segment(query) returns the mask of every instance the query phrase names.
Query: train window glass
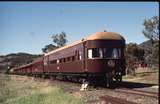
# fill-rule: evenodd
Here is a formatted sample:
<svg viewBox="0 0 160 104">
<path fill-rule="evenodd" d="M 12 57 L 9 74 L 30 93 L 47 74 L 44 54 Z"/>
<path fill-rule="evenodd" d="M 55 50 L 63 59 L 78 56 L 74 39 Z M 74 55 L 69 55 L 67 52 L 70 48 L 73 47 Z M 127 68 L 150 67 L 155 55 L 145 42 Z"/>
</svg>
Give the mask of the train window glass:
<svg viewBox="0 0 160 104">
<path fill-rule="evenodd" d="M 88 58 L 92 58 L 92 49 L 89 49 L 88 52 Z"/>
<path fill-rule="evenodd" d="M 104 48 L 104 58 L 111 58 L 112 56 L 112 54 L 113 48 Z"/>
<path fill-rule="evenodd" d="M 76 51 L 76 58 L 77 60 L 81 60 L 82 56 L 81 58 L 81 52 L 80 51 Z"/>
<path fill-rule="evenodd" d="M 78 61 L 79 59 L 79 55 L 75 58 L 77 58 Z"/>
<path fill-rule="evenodd" d="M 72 61 L 76 60 L 75 59 L 74 55 L 73 57 L 72 55 Z"/>
<path fill-rule="evenodd" d="M 63 62 L 67 61 L 65 60 L 67 59 L 63 58 Z"/>
<path fill-rule="evenodd" d="M 57 59 L 57 65 L 59 63 L 59 59 Z"/>
<path fill-rule="evenodd" d="M 56 60 L 52 60 L 51 62 L 50 60 L 50 64 L 55 64 L 56 62 Z"/>
<path fill-rule="evenodd" d="M 93 49 L 88 49 L 88 58 L 117 58 L 121 57 L 121 49 L 117 48 L 95 48 Z"/>
<path fill-rule="evenodd" d="M 60 63 L 62 63 L 62 59 L 60 59 Z"/>
<path fill-rule="evenodd" d="M 80 54 L 79 56 L 79 60 L 83 59 L 82 58 Z"/>
<path fill-rule="evenodd" d="M 44 60 L 44 65 L 47 65 L 48 63 L 47 57 L 45 57 Z"/>
<path fill-rule="evenodd" d="M 93 50 L 92 53 L 92 57 L 94 58 L 98 57 L 96 58 L 103 58 L 103 48 L 93 48 L 95 49 L 91 49 Z"/>
<path fill-rule="evenodd" d="M 46 63 L 48 62 L 44 61 L 44 66 L 48 64 Z"/>
<path fill-rule="evenodd" d="M 119 58 L 121 53 L 121 50 L 118 48 L 104 48 L 103 50 L 103 54 L 104 58 Z"/>
<path fill-rule="evenodd" d="M 103 48 L 99 48 L 99 57 L 102 58 L 103 58 Z"/>
<path fill-rule="evenodd" d="M 121 49 L 118 49 L 119 53 L 118 51 L 119 55 L 119 58 L 121 58 Z"/>
<path fill-rule="evenodd" d="M 79 55 L 79 60 L 83 59 L 82 58 L 82 55 L 80 54 L 82 54 L 80 50 Z"/>
<path fill-rule="evenodd" d="M 78 60 L 79 59 L 78 52 L 76 49 L 75 54 L 75 59 Z"/>
<path fill-rule="evenodd" d="M 114 58 L 118 58 L 118 49 L 116 48 L 114 48 L 112 54 L 113 59 Z"/>
<path fill-rule="evenodd" d="M 70 61 L 70 57 L 67 57 L 67 61 Z"/>
<path fill-rule="evenodd" d="M 98 57 L 100 56 L 99 52 L 99 48 L 96 48 L 92 49 L 92 56 L 93 58 Z"/>
</svg>

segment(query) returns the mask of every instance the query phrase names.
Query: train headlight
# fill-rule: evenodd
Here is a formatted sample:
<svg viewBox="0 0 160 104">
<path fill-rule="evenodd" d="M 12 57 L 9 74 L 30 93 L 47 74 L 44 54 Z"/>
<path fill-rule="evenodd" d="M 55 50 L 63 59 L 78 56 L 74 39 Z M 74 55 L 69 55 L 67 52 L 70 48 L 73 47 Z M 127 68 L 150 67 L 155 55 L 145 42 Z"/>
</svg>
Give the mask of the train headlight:
<svg viewBox="0 0 160 104">
<path fill-rule="evenodd" d="M 111 60 L 110 59 L 107 63 L 109 67 L 115 67 L 115 61 Z"/>
</svg>

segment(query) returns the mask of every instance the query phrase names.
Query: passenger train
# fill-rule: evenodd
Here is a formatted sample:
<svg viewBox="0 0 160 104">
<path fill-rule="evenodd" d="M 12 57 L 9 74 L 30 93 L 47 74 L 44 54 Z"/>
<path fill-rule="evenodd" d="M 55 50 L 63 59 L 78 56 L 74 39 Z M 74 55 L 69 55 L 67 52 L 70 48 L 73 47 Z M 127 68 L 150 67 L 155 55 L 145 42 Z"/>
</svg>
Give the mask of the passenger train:
<svg viewBox="0 0 160 104">
<path fill-rule="evenodd" d="M 79 80 L 84 80 L 90 82 L 99 81 L 97 82 L 102 81 L 107 87 L 111 85 L 113 81 L 114 80 L 118 81 L 122 81 L 122 76 L 125 75 L 125 59 L 124 54 L 125 44 L 125 40 L 120 34 L 112 32 L 97 32 L 93 34 L 92 34 L 87 37 L 73 43 L 57 49 L 52 51 L 45 54 L 41 57 L 37 59 L 35 59 L 32 63 L 18 67 L 13 69 L 12 73 L 17 74 L 24 75 L 41 76 L 45 76 L 56 77 L 61 76 L 66 79 L 76 78 L 79 82 Z"/>
</svg>

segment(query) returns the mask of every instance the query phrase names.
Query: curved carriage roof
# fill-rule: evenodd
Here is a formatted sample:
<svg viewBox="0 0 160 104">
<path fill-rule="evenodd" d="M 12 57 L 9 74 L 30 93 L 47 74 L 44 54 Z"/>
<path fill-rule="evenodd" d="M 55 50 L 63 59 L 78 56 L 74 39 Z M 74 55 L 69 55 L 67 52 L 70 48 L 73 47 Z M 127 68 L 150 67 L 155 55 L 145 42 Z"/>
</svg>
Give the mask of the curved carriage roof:
<svg viewBox="0 0 160 104">
<path fill-rule="evenodd" d="M 112 32 L 96 32 L 95 34 L 91 34 L 91 35 L 87 37 L 87 40 L 100 40 L 98 39 L 103 40 L 124 40 L 124 38 L 119 34 Z"/>
<path fill-rule="evenodd" d="M 73 43 L 65 46 L 52 51 L 45 54 L 46 57 L 48 55 L 56 52 L 62 50 L 66 48 L 71 47 L 77 44 L 81 43 L 85 41 L 92 40 L 124 40 L 124 38 L 119 34 L 112 32 L 97 32 L 93 34 L 92 34 L 87 37 Z"/>
</svg>

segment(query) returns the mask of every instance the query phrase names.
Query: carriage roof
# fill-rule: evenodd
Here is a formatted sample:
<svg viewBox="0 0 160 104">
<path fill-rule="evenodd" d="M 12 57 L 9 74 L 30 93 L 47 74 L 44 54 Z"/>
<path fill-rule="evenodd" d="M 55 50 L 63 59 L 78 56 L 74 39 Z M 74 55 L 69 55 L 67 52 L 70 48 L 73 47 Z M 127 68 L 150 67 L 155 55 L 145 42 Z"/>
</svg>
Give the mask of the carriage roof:
<svg viewBox="0 0 160 104">
<path fill-rule="evenodd" d="M 83 42 L 85 41 L 92 40 L 124 40 L 124 38 L 119 34 L 112 32 L 97 32 L 93 34 L 92 34 L 85 38 L 82 38 L 81 40 L 74 42 L 73 43 L 62 47 L 47 53 L 44 55 L 46 56 L 56 52 L 62 50 L 66 48 L 68 48 Z"/>
</svg>

